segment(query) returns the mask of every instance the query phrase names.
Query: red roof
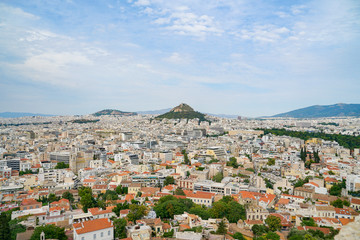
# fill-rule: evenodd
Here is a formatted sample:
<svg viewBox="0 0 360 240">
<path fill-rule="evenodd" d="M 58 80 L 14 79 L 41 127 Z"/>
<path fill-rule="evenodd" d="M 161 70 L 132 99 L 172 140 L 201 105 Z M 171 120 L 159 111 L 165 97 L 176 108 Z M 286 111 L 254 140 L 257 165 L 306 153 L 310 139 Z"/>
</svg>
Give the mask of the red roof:
<svg viewBox="0 0 360 240">
<path fill-rule="evenodd" d="M 198 191 L 195 193 L 191 191 L 187 190 L 183 190 L 187 198 L 195 198 L 208 199 L 212 199 L 214 197 L 215 193 L 211 193 L 207 192 Z"/>
<path fill-rule="evenodd" d="M 113 228 L 113 225 L 109 218 L 102 218 L 101 219 L 97 219 L 73 224 L 73 227 L 77 234 L 82 234 L 86 233 L 100 230 L 109 228 Z"/>
<path fill-rule="evenodd" d="M 37 204 L 41 204 L 41 203 L 32 198 L 28 199 L 23 199 L 21 203 L 21 206 L 24 206 Z"/>
</svg>

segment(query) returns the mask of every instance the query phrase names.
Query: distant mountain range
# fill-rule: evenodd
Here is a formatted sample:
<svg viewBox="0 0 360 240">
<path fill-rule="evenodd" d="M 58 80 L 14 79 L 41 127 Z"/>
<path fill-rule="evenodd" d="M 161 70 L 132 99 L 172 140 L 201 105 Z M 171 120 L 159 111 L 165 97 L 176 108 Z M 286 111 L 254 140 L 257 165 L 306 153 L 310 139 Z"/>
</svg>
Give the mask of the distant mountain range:
<svg viewBox="0 0 360 240">
<path fill-rule="evenodd" d="M 155 119 L 165 119 L 163 118 L 170 119 L 193 119 L 197 118 L 201 121 L 209 121 L 205 118 L 205 114 L 195 111 L 193 108 L 186 104 L 183 103 L 175 107 L 168 112 L 161 115 L 155 117 Z"/>
<path fill-rule="evenodd" d="M 278 114 L 271 117 L 280 117 L 303 118 L 311 118 L 334 117 L 344 117 L 349 116 L 360 117 L 360 104 L 349 104 L 337 103 L 339 104 L 329 105 L 316 105 L 304 108 L 299 109 L 284 113 Z"/>
<path fill-rule="evenodd" d="M 46 117 L 53 116 L 55 115 L 45 114 L 34 113 L 18 112 L 1 112 L 0 115 L 1 118 L 16 118 L 32 116 L 41 116 Z"/>
<path fill-rule="evenodd" d="M 124 112 L 119 110 L 111 109 L 104 109 L 106 110 L 102 110 L 97 112 L 92 115 L 96 116 L 109 115 L 124 116 L 133 116 L 138 114 L 135 112 Z"/>
<path fill-rule="evenodd" d="M 346 116 L 360 117 L 360 104 L 347 104 L 339 103 L 332 105 L 316 105 L 291 111 L 285 113 L 277 114 L 270 117 L 280 117 L 303 118 L 311 118 L 334 117 L 348 117 Z M 139 114 L 143 114 L 160 115 L 156 118 L 185 118 L 189 119 L 198 118 L 205 119 L 205 114 L 212 116 L 227 118 L 236 118 L 238 115 L 216 114 L 206 113 L 204 114 L 196 111 L 186 104 L 180 104 L 180 105 L 172 109 L 169 108 L 165 109 L 145 111 L 131 112 L 126 112 L 118 110 L 112 109 L 108 109 L 102 110 L 93 114 L 95 116 L 109 115 L 126 116 L 133 116 Z M 14 118 L 34 116 L 41 116 L 48 117 L 57 115 L 35 113 L 17 112 L 0 112 L 0 118 Z"/>
<path fill-rule="evenodd" d="M 166 109 L 155 110 L 145 111 L 137 111 L 138 114 L 150 114 L 152 115 L 163 114 L 170 111 L 171 109 L 172 108 L 168 108 Z"/>
</svg>

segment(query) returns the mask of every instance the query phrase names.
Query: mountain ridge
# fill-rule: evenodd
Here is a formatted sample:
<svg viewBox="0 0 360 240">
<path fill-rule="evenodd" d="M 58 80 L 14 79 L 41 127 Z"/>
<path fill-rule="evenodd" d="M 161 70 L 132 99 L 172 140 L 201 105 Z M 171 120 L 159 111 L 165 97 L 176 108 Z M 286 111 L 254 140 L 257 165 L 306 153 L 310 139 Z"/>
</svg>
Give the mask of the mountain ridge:
<svg viewBox="0 0 360 240">
<path fill-rule="evenodd" d="M 126 112 L 114 109 L 104 109 L 92 114 L 92 115 L 97 116 L 109 115 L 126 116 L 133 116 L 138 114 L 135 112 Z"/>
<path fill-rule="evenodd" d="M 205 118 L 205 114 L 195 111 L 193 108 L 188 105 L 184 103 L 181 103 L 181 104 L 173 108 L 168 112 L 161 115 L 155 117 L 155 119 L 193 119 L 198 118 L 200 122 L 203 121 L 209 121 Z"/>
<path fill-rule="evenodd" d="M 303 108 L 296 109 L 291 111 L 274 115 L 271 117 L 281 117 L 304 118 L 310 118 L 333 117 L 360 117 L 360 104 L 354 104 L 336 103 L 338 104 L 328 105 L 315 105 Z"/>
</svg>

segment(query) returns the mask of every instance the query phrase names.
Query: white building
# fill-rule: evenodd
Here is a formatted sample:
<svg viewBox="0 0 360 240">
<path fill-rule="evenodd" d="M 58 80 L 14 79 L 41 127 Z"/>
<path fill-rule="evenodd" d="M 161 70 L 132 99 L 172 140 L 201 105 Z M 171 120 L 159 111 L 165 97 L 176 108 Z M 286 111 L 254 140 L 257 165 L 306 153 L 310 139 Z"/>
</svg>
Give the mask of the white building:
<svg viewBox="0 0 360 240">
<path fill-rule="evenodd" d="M 76 223 L 73 224 L 73 239 L 76 240 L 110 240 L 114 239 L 114 229 L 113 224 L 111 220 L 107 218 L 100 218 L 102 219 L 98 219 L 92 220 Z"/>
</svg>

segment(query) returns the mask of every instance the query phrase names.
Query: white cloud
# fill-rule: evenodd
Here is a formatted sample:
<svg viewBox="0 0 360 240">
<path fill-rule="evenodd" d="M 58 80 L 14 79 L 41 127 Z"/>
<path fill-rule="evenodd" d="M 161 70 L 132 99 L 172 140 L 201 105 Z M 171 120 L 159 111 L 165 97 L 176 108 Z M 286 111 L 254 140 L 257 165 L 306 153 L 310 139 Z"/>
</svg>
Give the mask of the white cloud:
<svg viewBox="0 0 360 240">
<path fill-rule="evenodd" d="M 151 4 L 149 0 L 139 0 L 135 2 L 134 5 L 137 6 L 149 6 Z"/>
<path fill-rule="evenodd" d="M 235 34 L 245 40 L 250 40 L 259 42 L 270 43 L 276 42 L 285 39 L 290 32 L 289 28 L 283 27 L 279 27 L 272 25 L 264 25 L 260 26 L 256 26 L 251 30 L 241 30 L 241 32 Z"/>
<path fill-rule="evenodd" d="M 162 25 L 166 25 L 165 29 L 169 30 L 181 35 L 188 35 L 200 37 L 203 37 L 208 34 L 213 34 L 220 35 L 223 31 L 217 26 L 213 20 L 213 18 L 207 15 L 203 15 L 199 16 L 193 13 L 187 12 L 174 12 L 169 17 L 165 18 L 159 18 L 153 22 Z"/>
<path fill-rule="evenodd" d="M 70 40 L 70 38 L 69 37 L 61 36 L 52 32 L 44 30 L 32 30 L 30 31 L 26 31 L 27 34 L 28 35 L 19 39 L 21 41 L 26 41 L 30 42 L 37 41 L 47 40 L 51 38 L 60 38 Z"/>
<path fill-rule="evenodd" d="M 192 60 L 190 56 L 185 54 L 181 54 L 177 52 L 173 52 L 169 57 L 165 59 L 165 61 L 176 64 L 187 64 L 191 62 Z"/>
</svg>

